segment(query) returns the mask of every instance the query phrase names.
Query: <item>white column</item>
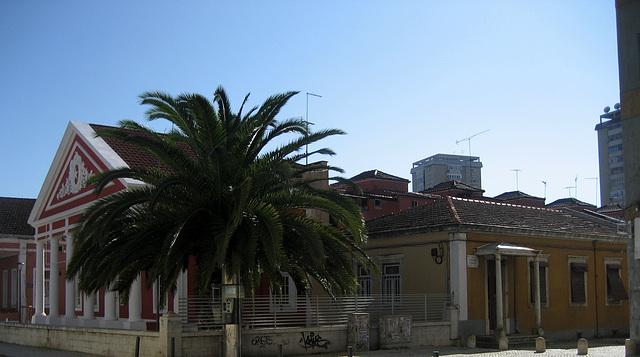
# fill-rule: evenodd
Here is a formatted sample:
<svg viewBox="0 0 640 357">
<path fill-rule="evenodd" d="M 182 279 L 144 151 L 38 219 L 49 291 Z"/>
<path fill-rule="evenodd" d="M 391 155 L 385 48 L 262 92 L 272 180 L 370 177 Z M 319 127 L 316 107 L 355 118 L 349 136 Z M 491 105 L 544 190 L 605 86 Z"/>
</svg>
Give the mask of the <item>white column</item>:
<svg viewBox="0 0 640 357">
<path fill-rule="evenodd" d="M 502 281 L 501 254 L 495 254 L 496 286 L 496 330 L 501 329 L 499 330 L 504 330 L 503 315 L 503 300 Z"/>
<path fill-rule="evenodd" d="M 46 316 L 44 312 L 44 246 L 45 240 L 37 240 L 36 243 L 36 260 L 35 293 L 35 302 L 34 306 L 35 310 L 35 313 L 33 317 L 33 323 L 42 323 L 44 319 L 40 320 Z"/>
<path fill-rule="evenodd" d="M 104 305 L 104 309 L 105 313 L 104 320 L 110 321 L 117 320 L 116 311 L 116 292 L 107 287 L 105 288 Z"/>
<path fill-rule="evenodd" d="M 141 277 L 139 274 L 137 278 L 133 283 L 130 290 L 128 303 L 129 307 L 129 316 L 128 320 L 124 322 L 124 328 L 132 330 L 146 330 L 146 323 L 142 320 L 141 313 L 141 298 L 142 292 Z"/>
<path fill-rule="evenodd" d="M 453 295 L 453 304 L 458 306 L 459 310 L 459 320 L 468 320 L 468 301 L 467 278 L 466 247 L 467 240 L 466 233 L 452 233 L 450 236 L 450 279 L 451 291 Z"/>
<path fill-rule="evenodd" d="M 28 270 L 27 261 L 27 247 L 26 243 L 21 242 L 19 245 L 19 252 L 18 261 L 24 263 L 22 269 L 18 272 L 21 286 L 19 287 L 20 295 L 19 301 L 20 301 L 22 306 L 30 305 L 27 301 L 26 288 L 26 275 Z M 21 312 L 21 317 L 22 321 L 26 321 L 27 309 L 22 309 L 20 306 Z"/>
<path fill-rule="evenodd" d="M 94 309 L 96 294 L 94 293 L 89 294 L 85 293 L 84 298 L 83 315 L 83 319 L 90 320 L 95 318 Z"/>
<path fill-rule="evenodd" d="M 59 317 L 59 265 L 58 267 L 59 259 L 59 237 L 50 237 L 50 249 L 49 253 L 50 259 L 50 268 L 49 291 L 49 316 L 54 318 Z"/>
<path fill-rule="evenodd" d="M 75 303 L 76 297 L 75 284 L 75 280 L 66 280 L 65 285 L 65 325 L 69 325 L 73 324 L 76 320 L 75 309 L 76 304 Z M 73 246 L 73 238 L 71 234 L 66 234 L 66 263 L 67 271 L 72 256 Z"/>
<path fill-rule="evenodd" d="M 176 283 L 176 291 L 174 295 L 173 310 L 175 313 L 179 313 L 180 299 L 186 298 L 188 293 L 187 286 L 187 271 L 183 271 L 179 276 Z"/>
<path fill-rule="evenodd" d="M 139 276 L 133 283 L 131 287 L 128 304 L 129 304 L 129 316 L 128 321 L 133 322 L 142 321 L 141 314 L 141 277 Z"/>
<path fill-rule="evenodd" d="M 541 303 L 540 280 L 540 266 L 538 256 L 534 257 L 534 266 L 535 272 L 534 270 L 535 297 L 534 302 L 535 320 L 534 327 L 539 328 L 541 325 Z"/>
</svg>

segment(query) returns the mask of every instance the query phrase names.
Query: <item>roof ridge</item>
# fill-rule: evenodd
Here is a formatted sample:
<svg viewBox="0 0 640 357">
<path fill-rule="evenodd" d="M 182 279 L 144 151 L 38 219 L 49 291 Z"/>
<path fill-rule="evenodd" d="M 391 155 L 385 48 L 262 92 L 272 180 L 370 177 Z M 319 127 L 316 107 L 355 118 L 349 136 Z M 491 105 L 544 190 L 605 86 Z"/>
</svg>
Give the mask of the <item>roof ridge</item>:
<svg viewBox="0 0 640 357">
<path fill-rule="evenodd" d="M 562 212 L 562 210 L 553 208 L 532 206 L 517 204 L 502 202 L 493 201 L 487 200 L 474 199 L 448 196 L 449 197 L 456 200 L 463 201 L 481 203 L 497 205 L 504 206 L 517 207 L 529 209 L 549 211 L 558 212 Z"/>
<path fill-rule="evenodd" d="M 446 202 L 448 206 L 451 218 L 452 218 L 455 223 L 462 223 L 461 219 L 454 204 L 451 196 L 446 196 Z"/>
</svg>

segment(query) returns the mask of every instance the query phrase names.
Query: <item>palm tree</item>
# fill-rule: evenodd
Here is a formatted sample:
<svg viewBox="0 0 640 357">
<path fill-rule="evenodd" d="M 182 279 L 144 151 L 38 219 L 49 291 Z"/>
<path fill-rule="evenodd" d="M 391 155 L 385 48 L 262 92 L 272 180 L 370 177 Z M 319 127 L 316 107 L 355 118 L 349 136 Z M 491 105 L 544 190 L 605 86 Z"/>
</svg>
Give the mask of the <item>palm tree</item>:
<svg viewBox="0 0 640 357">
<path fill-rule="evenodd" d="M 101 198 L 85 211 L 74 234 L 74 250 L 67 272 L 68 280 L 78 276 L 80 290 L 90 293 L 108 285 L 126 298 L 131 285 L 141 272 L 146 273 L 148 289 L 154 281 L 159 282 L 161 298 L 174 288 L 179 275 L 188 268 L 190 258 L 195 258 L 200 291 L 205 294 L 222 271 L 228 279 L 236 277 L 250 296 L 264 273 L 276 292 L 283 282 L 282 272 L 287 272 L 299 290 L 309 291 L 311 281 L 315 279 L 329 294 L 349 294 L 354 292 L 357 284 L 352 265 L 353 257 L 366 264 L 368 259 L 361 249 L 367 238 L 359 207 L 349 198 L 328 187 L 319 187 L 318 183 L 327 179 L 310 174 L 319 170 L 342 173 L 339 168 L 319 164 L 301 165 L 296 163 L 313 154 L 334 155 L 326 147 L 305 154 L 304 147 L 330 136 L 343 134 L 341 130 L 332 129 L 311 133 L 303 119 L 275 120 L 281 109 L 297 91 L 271 96 L 260 106 L 243 111 L 248 95 L 237 113 L 232 112 L 227 93 L 219 86 L 212 101 L 198 94 L 184 94 L 174 97 L 157 91 L 141 94 L 141 104 L 150 106 L 145 115 L 148 121 L 167 120 L 173 127 L 167 134 L 161 134 L 133 121 L 121 121 L 118 128 L 107 128 L 97 132 L 100 137 L 121 140 L 149 153 L 159 161 L 156 167 L 125 167 L 100 173 L 89 179 L 97 194 L 113 180 L 127 178 L 138 180 L 146 184 Z M 331 222 L 321 221 L 305 214 L 305 210 L 317 210 L 329 214 Z M 281 143 L 286 136 L 290 141 Z"/>
</svg>

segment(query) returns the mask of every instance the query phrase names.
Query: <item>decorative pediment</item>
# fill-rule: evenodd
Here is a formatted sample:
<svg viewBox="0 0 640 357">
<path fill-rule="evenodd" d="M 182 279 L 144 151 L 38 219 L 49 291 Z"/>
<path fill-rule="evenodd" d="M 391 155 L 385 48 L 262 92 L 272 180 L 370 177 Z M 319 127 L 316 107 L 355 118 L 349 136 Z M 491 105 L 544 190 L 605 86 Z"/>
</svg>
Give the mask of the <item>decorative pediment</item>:
<svg viewBox="0 0 640 357">
<path fill-rule="evenodd" d="M 86 187 L 86 183 L 89 178 L 94 172 L 94 171 L 87 168 L 81 155 L 77 152 L 75 152 L 68 166 L 66 178 L 59 189 L 55 198 L 60 200 L 67 196 L 76 194 Z"/>
<path fill-rule="evenodd" d="M 99 157 L 92 147 L 83 138 L 78 135 L 74 135 L 68 149 L 62 157 L 57 174 L 53 176 L 52 185 L 45 185 L 51 188 L 46 197 L 46 203 L 40 217 L 42 218 L 64 212 L 89 203 L 97 198 L 93 190 L 93 186 L 87 186 L 87 180 L 93 175 L 107 170 L 107 165 L 101 161 Z M 103 192 L 104 194 L 111 193 L 125 187 L 119 182 L 108 184 Z"/>
</svg>

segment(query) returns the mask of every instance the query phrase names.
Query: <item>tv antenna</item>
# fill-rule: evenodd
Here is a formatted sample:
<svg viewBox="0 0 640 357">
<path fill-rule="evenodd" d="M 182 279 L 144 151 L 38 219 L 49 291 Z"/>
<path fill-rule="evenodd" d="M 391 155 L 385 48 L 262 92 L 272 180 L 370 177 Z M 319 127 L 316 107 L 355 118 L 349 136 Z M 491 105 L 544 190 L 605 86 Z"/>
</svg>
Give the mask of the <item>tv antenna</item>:
<svg viewBox="0 0 640 357">
<path fill-rule="evenodd" d="M 488 129 L 470 136 L 459 140 L 456 140 L 456 144 L 460 144 L 459 143 L 464 141 L 468 141 L 469 149 L 469 156 L 471 156 L 471 139 L 472 139 L 477 136 L 490 130 L 491 129 Z"/>
<path fill-rule="evenodd" d="M 519 180 L 518 175 L 519 177 L 519 172 L 523 171 L 520 169 L 513 169 L 510 171 L 514 171 L 516 174 L 516 190 L 519 191 Z"/>
</svg>

